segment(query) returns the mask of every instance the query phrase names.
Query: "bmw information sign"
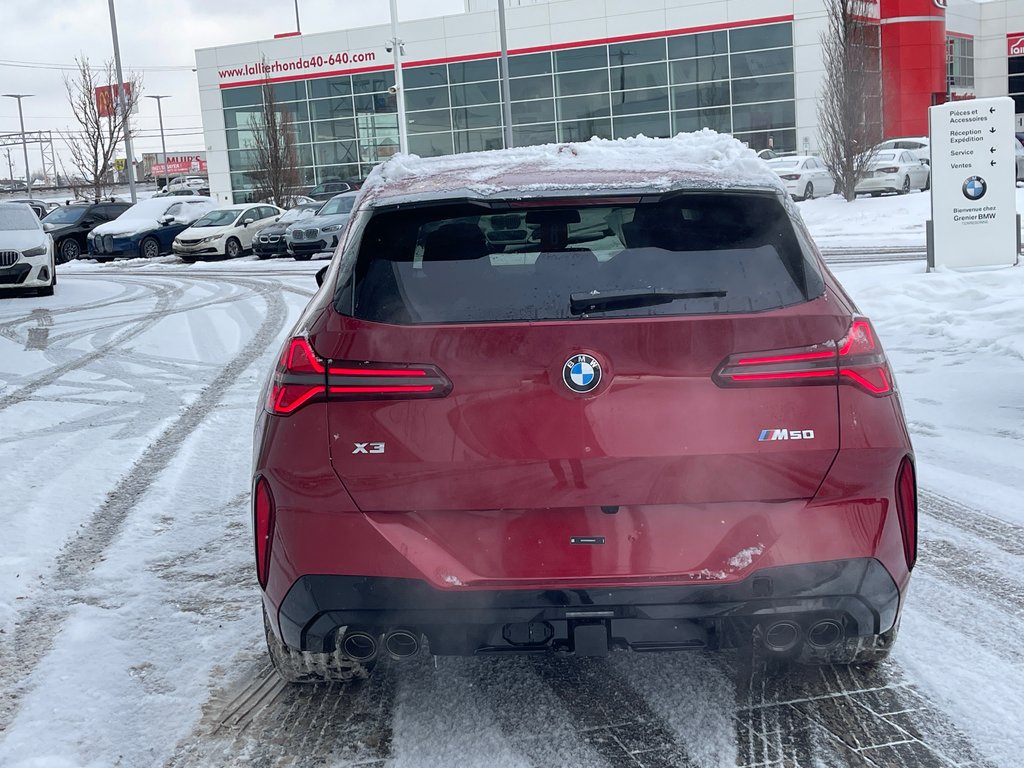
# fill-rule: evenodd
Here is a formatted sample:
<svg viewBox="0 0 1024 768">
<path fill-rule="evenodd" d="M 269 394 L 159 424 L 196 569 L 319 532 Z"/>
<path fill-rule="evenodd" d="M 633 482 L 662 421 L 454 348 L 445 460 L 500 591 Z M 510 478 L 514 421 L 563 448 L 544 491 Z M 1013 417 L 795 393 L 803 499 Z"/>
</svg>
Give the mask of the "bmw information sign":
<svg viewBox="0 0 1024 768">
<path fill-rule="evenodd" d="M 1017 259 L 1018 240 L 1015 183 L 1014 102 L 1008 96 L 950 102 L 929 108 L 931 175 L 932 230 L 929 245 L 929 265 L 957 268 L 1013 265 Z"/>
</svg>

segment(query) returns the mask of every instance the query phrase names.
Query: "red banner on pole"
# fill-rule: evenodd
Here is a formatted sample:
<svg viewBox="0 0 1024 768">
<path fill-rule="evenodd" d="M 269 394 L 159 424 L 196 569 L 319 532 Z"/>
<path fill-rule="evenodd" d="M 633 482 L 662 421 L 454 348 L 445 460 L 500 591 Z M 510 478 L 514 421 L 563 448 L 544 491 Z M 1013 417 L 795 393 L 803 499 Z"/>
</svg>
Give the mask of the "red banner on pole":
<svg viewBox="0 0 1024 768">
<path fill-rule="evenodd" d="M 97 110 L 99 116 L 109 118 L 115 116 L 116 112 L 116 97 L 120 93 L 118 85 L 114 84 L 112 85 L 100 86 L 95 89 L 95 94 Z M 129 103 L 131 102 L 132 87 L 130 81 L 124 84 L 126 98 Z"/>
</svg>

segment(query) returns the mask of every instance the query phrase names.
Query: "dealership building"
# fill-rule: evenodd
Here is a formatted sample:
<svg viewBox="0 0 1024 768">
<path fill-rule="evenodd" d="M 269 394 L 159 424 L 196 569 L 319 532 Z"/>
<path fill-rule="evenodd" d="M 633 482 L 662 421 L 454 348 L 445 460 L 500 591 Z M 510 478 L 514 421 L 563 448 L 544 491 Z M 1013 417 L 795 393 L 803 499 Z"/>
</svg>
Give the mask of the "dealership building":
<svg viewBox="0 0 1024 768">
<path fill-rule="evenodd" d="M 823 74 L 822 33 L 826 25 L 824 0 L 505 0 L 512 138 L 516 146 L 602 137 L 665 136 L 706 127 L 736 135 L 752 147 L 813 152 L 818 148 L 817 105 Z M 293 126 L 302 185 L 333 178 L 361 177 L 398 149 L 398 120 L 390 25 L 305 35 L 285 35 L 267 40 L 195 51 L 211 193 L 223 201 L 247 201 L 254 183 L 247 172 L 254 161 L 254 122 L 263 114 L 263 84 L 272 83 L 275 108 Z M 868 17 L 877 22 L 882 80 L 882 129 L 886 137 L 927 135 L 927 107 L 950 100 L 1009 95 L 1015 99 L 1019 130 L 1024 116 L 1024 0 L 876 0 L 866 5 Z M 503 147 L 498 17 L 494 0 L 467 0 L 464 13 L 400 23 L 409 152 L 426 156 Z"/>
</svg>

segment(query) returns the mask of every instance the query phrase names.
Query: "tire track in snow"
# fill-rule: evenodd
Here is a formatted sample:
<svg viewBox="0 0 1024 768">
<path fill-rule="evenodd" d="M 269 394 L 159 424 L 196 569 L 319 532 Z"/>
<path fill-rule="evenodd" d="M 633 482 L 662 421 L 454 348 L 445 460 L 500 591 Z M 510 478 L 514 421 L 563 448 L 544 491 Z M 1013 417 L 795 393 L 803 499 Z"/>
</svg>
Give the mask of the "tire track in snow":
<svg viewBox="0 0 1024 768">
<path fill-rule="evenodd" d="M 7 395 L 0 397 L 0 411 L 30 399 L 36 391 L 57 381 L 69 373 L 80 369 L 100 359 L 112 351 L 151 328 L 164 317 L 176 299 L 183 295 L 185 288 L 180 285 L 165 285 L 153 288 L 157 296 L 156 306 L 153 311 L 131 324 L 125 331 L 71 362 L 57 366 Z M 89 333 L 96 332 L 90 328 Z"/>
<path fill-rule="evenodd" d="M 918 489 L 920 511 L 925 514 L 980 538 L 1009 554 L 1024 556 L 1024 527 L 1005 521 L 946 497 L 925 489 Z"/>
<path fill-rule="evenodd" d="M 391 754 L 391 717 L 395 707 L 396 681 L 393 669 L 387 661 L 380 663 L 371 679 L 342 684 L 292 685 L 283 682 L 261 653 L 259 659 L 231 666 L 237 671 L 234 681 L 213 692 L 206 706 L 204 716 L 190 736 L 178 743 L 174 754 L 165 764 L 165 768 L 199 768 L 222 763 L 224 754 L 245 755 L 251 764 L 301 768 L 313 765 L 381 765 Z"/>
<path fill-rule="evenodd" d="M 229 387 L 276 338 L 287 318 L 287 305 L 273 286 L 258 286 L 267 306 L 267 312 L 253 336 L 220 372 L 161 434 L 153 440 L 108 495 L 76 538 L 67 543 L 56 560 L 51 575 L 43 580 L 37 593 L 53 597 L 52 602 L 31 604 L 18 613 L 13 634 L 0 647 L 0 689 L 4 694 L 0 699 L 0 732 L 4 731 L 16 712 L 32 671 L 49 651 L 74 598 L 75 592 L 121 530 L 126 519 L 152 482 L 172 461 L 185 441 L 213 409 L 217 407 Z"/>
<path fill-rule="evenodd" d="M 742 766 L 826 765 L 830 768 L 862 768 L 900 766 L 925 766 L 932 768 L 986 765 L 964 735 L 902 676 L 898 666 L 888 661 L 876 666 L 812 666 L 771 670 L 763 658 L 736 654 L 736 739 Z"/>
<path fill-rule="evenodd" d="M 697 765 L 676 732 L 664 721 L 663 713 L 655 709 L 647 696 L 640 693 L 634 685 L 635 678 L 625 679 L 622 672 L 630 669 L 619 662 L 628 662 L 614 655 L 606 658 L 586 658 L 547 656 L 530 657 L 535 672 L 560 700 L 568 717 L 576 726 L 578 733 L 609 765 L 651 768 L 691 768 Z"/>
</svg>

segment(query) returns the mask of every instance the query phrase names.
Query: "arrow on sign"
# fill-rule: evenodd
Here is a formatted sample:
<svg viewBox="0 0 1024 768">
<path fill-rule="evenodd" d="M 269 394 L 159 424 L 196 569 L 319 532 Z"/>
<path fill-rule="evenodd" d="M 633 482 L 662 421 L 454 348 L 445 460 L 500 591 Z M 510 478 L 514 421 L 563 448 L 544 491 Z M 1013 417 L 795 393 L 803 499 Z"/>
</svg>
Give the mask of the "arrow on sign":
<svg viewBox="0 0 1024 768">
<path fill-rule="evenodd" d="M 993 148 L 990 148 L 990 153 L 994 153 L 997 151 L 995 147 L 991 147 Z"/>
<path fill-rule="evenodd" d="M 991 127 L 993 128 L 990 128 L 990 133 L 994 133 L 996 132 L 996 128 L 995 127 Z"/>
<path fill-rule="evenodd" d="M 996 111 L 994 107 L 990 107 L 989 111 L 990 113 L 991 114 L 995 112 Z"/>
<path fill-rule="evenodd" d="M 996 161 L 995 160 L 991 160 L 990 164 L 991 166 L 995 166 L 996 165 Z"/>
</svg>

